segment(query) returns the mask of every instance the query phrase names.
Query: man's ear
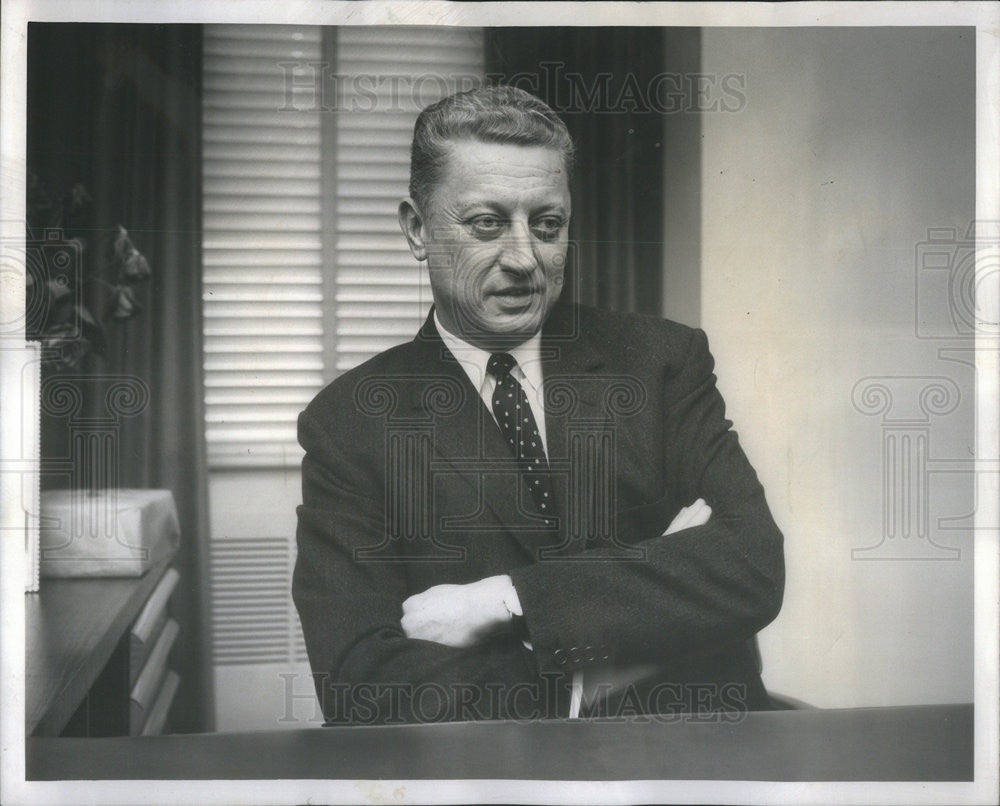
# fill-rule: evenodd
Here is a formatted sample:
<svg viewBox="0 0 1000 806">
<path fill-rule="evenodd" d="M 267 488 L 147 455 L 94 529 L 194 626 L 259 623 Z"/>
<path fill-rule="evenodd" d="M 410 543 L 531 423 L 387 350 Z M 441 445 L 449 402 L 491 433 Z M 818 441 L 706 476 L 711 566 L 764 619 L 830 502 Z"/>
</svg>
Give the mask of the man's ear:
<svg viewBox="0 0 1000 806">
<path fill-rule="evenodd" d="M 411 252 L 417 261 L 424 261 L 427 257 L 427 252 L 425 240 L 425 230 L 423 217 L 413 199 L 409 197 L 400 202 L 398 209 L 398 220 L 402 231 L 408 243 Z"/>
</svg>

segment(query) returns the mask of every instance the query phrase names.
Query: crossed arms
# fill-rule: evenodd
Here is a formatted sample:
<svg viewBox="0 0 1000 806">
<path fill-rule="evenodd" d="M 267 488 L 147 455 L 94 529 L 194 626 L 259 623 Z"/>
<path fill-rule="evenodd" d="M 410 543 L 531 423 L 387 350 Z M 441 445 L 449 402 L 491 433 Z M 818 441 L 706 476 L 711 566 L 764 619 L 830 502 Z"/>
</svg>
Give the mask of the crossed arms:
<svg viewBox="0 0 1000 806">
<path fill-rule="evenodd" d="M 431 641 L 453 647 L 464 648 L 473 646 L 500 630 L 508 627 L 515 616 L 523 616 L 523 609 L 510 576 L 504 573 L 461 585 L 440 584 L 408 597 L 402 604 L 401 628 L 408 639 Z M 682 508 L 661 536 L 666 537 L 685 529 L 706 524 L 711 516 L 711 507 L 701 498 L 689 506 Z"/>
<path fill-rule="evenodd" d="M 784 581 L 781 536 L 767 508 L 762 489 L 725 417 L 704 333 L 684 330 L 689 335 L 674 364 L 646 381 L 650 389 L 662 384 L 662 394 L 653 407 L 668 458 L 661 502 L 706 500 L 712 509 L 693 506 L 665 516 L 653 536 L 629 540 L 645 552 L 642 562 L 585 562 L 587 556 L 525 564 L 514 555 L 476 578 L 450 579 L 446 568 L 438 580 L 405 563 L 366 563 L 355 560 L 355 551 L 377 545 L 385 533 L 384 471 L 378 429 L 348 418 L 353 401 L 349 388 L 333 389 L 325 408 L 312 406 L 300 417 L 299 433 L 306 455 L 303 465 L 303 505 L 299 508 L 298 552 L 293 589 L 320 698 L 333 683 L 435 683 L 483 686 L 537 681 L 544 673 L 563 673 L 586 667 L 593 659 L 569 649 L 600 647 L 613 664 L 678 664 L 719 647 L 740 645 L 773 619 L 780 607 Z M 502 627 L 521 606 L 532 650 L 513 632 Z"/>
</svg>

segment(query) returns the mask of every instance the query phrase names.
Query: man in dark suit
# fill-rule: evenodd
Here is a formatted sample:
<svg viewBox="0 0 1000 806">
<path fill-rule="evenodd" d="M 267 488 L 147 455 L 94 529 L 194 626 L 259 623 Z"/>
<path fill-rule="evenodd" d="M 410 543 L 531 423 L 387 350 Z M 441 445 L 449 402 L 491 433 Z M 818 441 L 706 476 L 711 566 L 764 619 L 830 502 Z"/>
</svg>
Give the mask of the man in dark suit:
<svg viewBox="0 0 1000 806">
<path fill-rule="evenodd" d="M 399 221 L 415 259 L 427 262 L 435 306 L 414 341 L 386 351 L 332 382 L 299 417 L 299 439 L 306 451 L 293 590 L 324 715 L 332 722 L 551 717 L 584 714 L 728 713 L 768 706 L 754 651 L 754 636 L 780 609 L 784 578 L 782 543 L 759 484 L 725 415 L 704 333 L 666 320 L 606 312 L 560 301 L 571 211 L 572 144 L 563 123 L 544 103 L 519 89 L 496 87 L 451 96 L 423 111 L 415 127 L 409 197 L 400 204 Z"/>
</svg>

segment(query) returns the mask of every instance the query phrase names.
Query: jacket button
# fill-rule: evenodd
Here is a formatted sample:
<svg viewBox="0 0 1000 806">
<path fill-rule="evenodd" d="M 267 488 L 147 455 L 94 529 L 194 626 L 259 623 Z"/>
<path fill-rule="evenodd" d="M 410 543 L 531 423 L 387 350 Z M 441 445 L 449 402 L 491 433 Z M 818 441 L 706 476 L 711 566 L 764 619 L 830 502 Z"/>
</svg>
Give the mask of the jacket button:
<svg viewBox="0 0 1000 806">
<path fill-rule="evenodd" d="M 553 654 L 554 658 L 559 665 L 565 665 L 567 661 L 565 653 L 562 649 L 556 649 Z"/>
<path fill-rule="evenodd" d="M 584 662 L 591 663 L 595 660 L 594 647 L 587 645 L 584 650 L 584 654 L 583 658 Z"/>
</svg>

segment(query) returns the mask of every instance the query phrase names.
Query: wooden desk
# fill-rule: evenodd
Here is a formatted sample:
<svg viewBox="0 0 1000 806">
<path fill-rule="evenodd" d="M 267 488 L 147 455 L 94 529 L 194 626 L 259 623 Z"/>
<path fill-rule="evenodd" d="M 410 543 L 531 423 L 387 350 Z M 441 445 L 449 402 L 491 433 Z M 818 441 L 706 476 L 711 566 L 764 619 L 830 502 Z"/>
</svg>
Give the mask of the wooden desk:
<svg viewBox="0 0 1000 806">
<path fill-rule="evenodd" d="M 141 577 L 130 578 L 64 579 L 42 579 L 40 593 L 26 594 L 26 735 L 58 736 L 75 712 L 120 644 L 121 639 L 169 566 L 170 557 L 154 566 Z M 127 703 L 128 681 L 127 676 L 123 683 Z"/>
<path fill-rule="evenodd" d="M 971 704 L 839 710 L 813 710 L 751 713 L 737 724 L 677 720 L 674 724 L 594 721 L 483 722 L 369 727 L 316 728 L 282 732 L 182 735 L 127 739 L 32 739 L 26 746 L 27 777 L 34 780 L 105 779 L 412 779 L 445 778 L 585 780 L 658 780 L 665 779 L 811 781 L 970 781 L 973 775 L 973 708 Z"/>
</svg>

